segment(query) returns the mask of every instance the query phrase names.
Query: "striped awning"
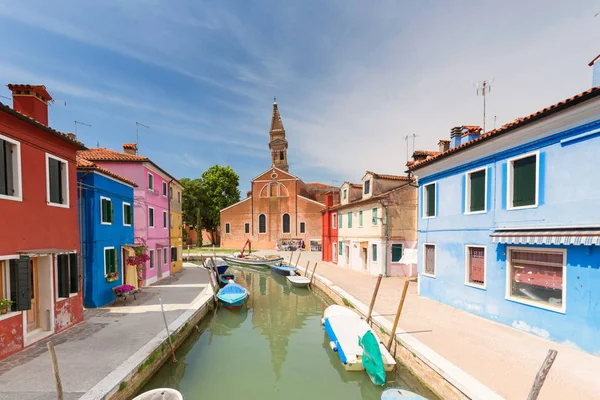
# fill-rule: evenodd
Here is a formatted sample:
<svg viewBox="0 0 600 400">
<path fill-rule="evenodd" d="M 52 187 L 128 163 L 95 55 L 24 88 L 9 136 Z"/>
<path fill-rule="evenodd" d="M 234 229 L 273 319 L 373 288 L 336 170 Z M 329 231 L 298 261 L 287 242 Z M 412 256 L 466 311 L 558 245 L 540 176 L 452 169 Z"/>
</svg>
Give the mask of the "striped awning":
<svg viewBox="0 0 600 400">
<path fill-rule="evenodd" d="M 490 235 L 493 243 L 508 244 L 554 245 L 582 245 L 586 246 L 595 245 L 600 245 L 600 230 L 580 229 L 571 229 L 567 230 L 525 230 L 503 231 L 497 231 Z"/>
</svg>

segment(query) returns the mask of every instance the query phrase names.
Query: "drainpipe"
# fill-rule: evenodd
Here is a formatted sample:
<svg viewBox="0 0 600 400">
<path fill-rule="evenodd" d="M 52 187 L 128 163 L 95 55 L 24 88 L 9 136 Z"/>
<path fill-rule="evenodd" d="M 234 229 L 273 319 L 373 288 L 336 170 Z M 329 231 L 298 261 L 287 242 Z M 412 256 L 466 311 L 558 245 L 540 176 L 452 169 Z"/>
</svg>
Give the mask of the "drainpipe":
<svg viewBox="0 0 600 400">
<path fill-rule="evenodd" d="M 81 291 L 84 292 L 84 284 L 83 280 L 84 272 L 85 242 L 84 226 L 85 226 L 83 215 L 84 215 L 83 205 L 82 190 L 83 180 L 90 172 L 88 171 L 83 174 L 79 180 L 79 214 L 78 212 L 79 222 L 80 250 L 79 270 L 81 275 L 80 279 L 81 287 Z"/>
</svg>

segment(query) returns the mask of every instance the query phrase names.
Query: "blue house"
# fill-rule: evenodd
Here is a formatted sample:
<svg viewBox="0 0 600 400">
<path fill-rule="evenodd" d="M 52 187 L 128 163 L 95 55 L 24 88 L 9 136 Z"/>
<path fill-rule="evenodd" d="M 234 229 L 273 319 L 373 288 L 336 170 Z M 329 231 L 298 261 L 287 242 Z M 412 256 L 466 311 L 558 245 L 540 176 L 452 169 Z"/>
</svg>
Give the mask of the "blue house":
<svg viewBox="0 0 600 400">
<path fill-rule="evenodd" d="M 418 239 L 419 243 L 418 288 L 420 295 L 545 338 L 579 347 L 591 353 L 600 354 L 600 228 L 600 185 L 597 178 L 600 167 L 600 88 L 594 88 L 489 132 L 476 134 L 469 140 L 461 140 L 466 135 L 474 135 L 472 127 L 453 128 L 451 141 L 443 140 L 439 153 L 409 164 L 408 171 L 418 177 L 419 195 Z"/>
<path fill-rule="evenodd" d="M 112 288 L 124 284 L 137 287 L 137 279 L 135 267 L 125 265 L 127 257 L 132 254 L 134 239 L 133 213 L 134 195 L 134 182 L 96 164 L 78 157 L 78 200 L 81 229 L 81 246 L 84 263 L 84 305 L 91 308 L 104 306 L 115 299 Z"/>
</svg>

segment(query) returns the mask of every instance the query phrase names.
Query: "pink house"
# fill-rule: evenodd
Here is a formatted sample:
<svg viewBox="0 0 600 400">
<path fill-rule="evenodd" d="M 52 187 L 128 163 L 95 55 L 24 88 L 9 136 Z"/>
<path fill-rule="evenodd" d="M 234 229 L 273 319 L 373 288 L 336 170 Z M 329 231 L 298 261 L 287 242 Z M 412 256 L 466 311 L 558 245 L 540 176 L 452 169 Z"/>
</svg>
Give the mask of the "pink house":
<svg viewBox="0 0 600 400">
<path fill-rule="evenodd" d="M 177 180 L 145 156 L 137 155 L 137 146 L 133 144 L 123 144 L 123 152 L 114 151 L 103 148 L 95 148 L 80 152 L 79 156 L 95 163 L 135 182 L 137 186 L 134 191 L 134 226 L 135 244 L 147 246 L 149 258 L 143 275 L 143 284 L 148 285 L 170 275 L 171 256 L 170 251 L 169 207 L 168 190 L 170 182 Z"/>
</svg>

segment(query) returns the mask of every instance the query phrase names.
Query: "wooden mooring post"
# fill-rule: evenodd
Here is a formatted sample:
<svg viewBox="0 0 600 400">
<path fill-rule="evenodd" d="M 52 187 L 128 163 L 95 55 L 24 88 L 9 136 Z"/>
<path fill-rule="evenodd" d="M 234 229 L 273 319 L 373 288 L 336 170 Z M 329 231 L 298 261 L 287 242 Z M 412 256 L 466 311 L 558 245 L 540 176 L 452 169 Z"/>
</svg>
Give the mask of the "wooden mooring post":
<svg viewBox="0 0 600 400">
<path fill-rule="evenodd" d="M 177 364 L 177 360 L 175 356 L 175 351 L 171 338 L 169 331 L 165 313 L 161 297 L 159 294 L 158 298 L 160 305 L 163 319 L 168 340 L 172 354 L 172 362 Z"/>
<path fill-rule="evenodd" d="M 310 261 L 307 261 L 305 273 L 305 276 L 308 277 L 309 273 L 309 269 Z"/>
<path fill-rule="evenodd" d="M 315 271 L 317 267 L 318 263 L 316 261 L 314 267 L 315 268 L 313 268 L 310 280 L 310 284 L 312 287 L 312 283 L 315 275 Z"/>
<path fill-rule="evenodd" d="M 48 342 L 47 345 L 50 354 L 52 365 L 53 374 L 54 376 L 58 400 L 63 400 L 63 392 L 62 385 L 60 377 L 57 359 L 54 347 L 52 342 Z"/>
<path fill-rule="evenodd" d="M 295 268 L 299 267 L 298 266 L 299 261 L 302 253 L 300 251 L 298 257 L 296 261 Z"/>
<path fill-rule="evenodd" d="M 395 338 L 395 334 L 403 306 L 405 299 L 407 291 L 409 285 L 409 281 L 405 279 L 405 281 L 401 298 L 395 318 L 387 347 L 387 348 L 389 352 L 391 350 L 391 346 Z"/>
<path fill-rule="evenodd" d="M 366 321 L 368 325 L 369 321 L 370 323 L 372 313 L 376 299 L 380 285 L 383 275 L 379 273 L 378 278 L 374 290 L 371 301 Z"/>
<path fill-rule="evenodd" d="M 292 262 L 293 251 L 290 251 L 290 258 L 288 264 L 291 268 Z"/>
<path fill-rule="evenodd" d="M 550 349 L 545 359 L 536 376 L 530 392 L 526 400 L 536 400 L 539 395 L 548 373 L 557 355 L 557 350 Z"/>
</svg>

